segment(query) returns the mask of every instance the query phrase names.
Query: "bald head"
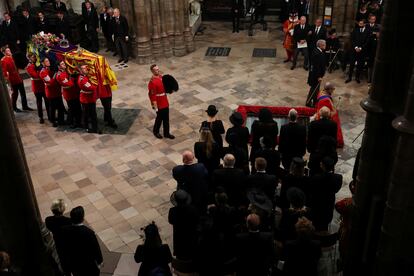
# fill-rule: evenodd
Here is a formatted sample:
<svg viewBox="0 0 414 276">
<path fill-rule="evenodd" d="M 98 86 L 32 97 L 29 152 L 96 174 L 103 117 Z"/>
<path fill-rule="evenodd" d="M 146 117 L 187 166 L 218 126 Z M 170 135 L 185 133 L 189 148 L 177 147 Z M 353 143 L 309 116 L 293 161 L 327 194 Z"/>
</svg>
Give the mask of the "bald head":
<svg viewBox="0 0 414 276">
<path fill-rule="evenodd" d="M 329 95 L 333 95 L 331 94 L 333 93 L 335 89 L 335 85 L 333 83 L 329 82 L 327 82 L 324 86 L 324 91 L 328 93 Z"/>
<path fill-rule="evenodd" d="M 223 167 L 226 168 L 233 168 L 235 164 L 235 159 L 234 155 L 230 154 L 226 154 L 223 159 Z"/>
<path fill-rule="evenodd" d="M 190 151 L 185 151 L 182 155 L 183 164 L 187 165 L 191 165 L 194 161 L 194 154 Z"/>
<path fill-rule="evenodd" d="M 260 223 L 260 217 L 256 214 L 251 214 L 247 216 L 246 221 L 247 227 L 249 230 L 250 231 L 258 231 L 258 230 Z"/>
<path fill-rule="evenodd" d="M 319 114 L 321 118 L 330 118 L 330 109 L 327 107 L 326 106 L 322 107 L 319 111 Z"/>
<path fill-rule="evenodd" d="M 298 114 L 296 110 L 294 109 L 290 109 L 288 115 L 290 123 L 291 122 L 295 122 L 297 119 Z"/>
</svg>

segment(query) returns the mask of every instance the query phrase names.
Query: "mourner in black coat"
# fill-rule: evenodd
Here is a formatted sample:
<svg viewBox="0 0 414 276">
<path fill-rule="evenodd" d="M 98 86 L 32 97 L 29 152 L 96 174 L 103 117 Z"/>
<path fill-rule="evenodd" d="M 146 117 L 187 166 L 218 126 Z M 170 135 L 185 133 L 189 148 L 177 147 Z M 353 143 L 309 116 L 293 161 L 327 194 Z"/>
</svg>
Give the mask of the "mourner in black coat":
<svg viewBox="0 0 414 276">
<path fill-rule="evenodd" d="M 100 26 L 106 40 L 106 44 L 107 50 L 105 51 L 115 51 L 115 47 L 114 42 L 112 39 L 113 12 L 112 8 L 109 8 L 105 7 L 103 13 L 100 14 Z"/>
<path fill-rule="evenodd" d="M 14 18 L 11 18 L 10 14 L 6 12 L 5 14 L 4 12 L 4 21 L 2 22 L 1 29 L 2 42 L 3 46 L 7 44 L 12 51 L 12 52 L 16 52 L 19 48 L 18 49 L 20 42 L 19 31 L 18 27 L 17 22 L 15 22 Z"/>
<path fill-rule="evenodd" d="M 316 18 L 315 24 L 311 26 L 311 29 L 312 33 L 310 36 L 309 42 L 310 42 L 308 46 L 309 48 L 309 53 L 313 53 L 312 52 L 317 46 L 316 47 L 316 42 L 321 39 L 324 40 L 326 40 L 327 36 L 327 31 L 326 27 L 322 25 L 322 19 L 318 18 L 317 20 Z"/>
<path fill-rule="evenodd" d="M 311 33 L 311 28 L 306 22 L 306 18 L 307 17 L 303 16 L 300 19 L 300 23 L 295 26 L 293 35 L 295 46 L 295 51 L 292 65 L 291 70 L 293 70 L 296 66 L 297 59 L 300 52 L 304 55 L 304 66 L 303 66 L 305 70 L 308 70 L 309 66 L 309 53 L 308 46 Z M 302 47 L 299 45 L 305 45 L 306 42 L 306 47 Z"/>
<path fill-rule="evenodd" d="M 355 27 L 351 35 L 352 45 L 353 51 L 352 49 L 351 61 L 350 65 L 348 78 L 345 82 L 347 83 L 351 81 L 355 65 L 355 61 L 357 63 L 355 77 L 356 82 L 360 84 L 360 74 L 365 64 L 365 61 L 369 39 L 370 34 L 368 28 L 366 28 L 364 20 L 360 20 L 357 27 Z"/>
<path fill-rule="evenodd" d="M 319 91 L 321 81 L 325 74 L 327 62 L 326 61 L 326 57 L 324 51 L 326 47 L 326 40 L 319 40 L 317 43 L 317 48 L 313 51 L 311 59 L 312 60 L 311 65 L 309 72 L 308 79 L 308 83 L 310 87 L 306 102 L 306 106 L 313 107 L 316 103 L 317 95 Z"/>
<path fill-rule="evenodd" d="M 302 125 L 297 122 L 297 111 L 293 109 L 289 111 L 289 123 L 285 124 L 281 128 L 279 139 L 279 146 L 278 148 L 281 155 L 283 165 L 285 170 L 289 170 L 291 161 L 294 157 L 303 157 L 306 152 L 306 126 Z"/>
<path fill-rule="evenodd" d="M 276 188 L 278 184 L 278 180 L 275 175 L 271 175 L 266 173 L 266 169 L 267 163 L 265 159 L 260 157 L 255 160 L 256 173 L 248 176 L 246 183 L 246 190 L 251 191 L 253 190 L 258 192 L 262 192 L 274 203 L 275 198 L 275 194 Z"/>
<path fill-rule="evenodd" d="M 23 10 L 22 13 L 22 17 L 20 23 L 19 34 L 20 32 L 20 38 L 21 42 L 26 42 L 30 40 L 32 36 L 32 35 L 36 33 L 36 29 L 37 23 L 35 18 L 30 14 L 28 10 Z"/>
<path fill-rule="evenodd" d="M 128 50 L 127 43 L 129 40 L 129 28 L 127 20 L 124 16 L 121 15 L 119 9 L 114 9 L 114 17 L 112 21 L 112 29 L 114 40 L 115 45 L 117 53 L 120 57 L 118 61 L 118 62 L 122 62 L 127 63 L 128 61 Z"/>
<path fill-rule="evenodd" d="M 321 108 L 320 113 L 321 119 L 313 121 L 309 124 L 308 131 L 308 135 L 307 148 L 310 153 L 314 152 L 318 145 L 319 141 L 322 136 L 327 136 L 332 137 L 336 142 L 337 132 L 337 123 L 330 119 L 330 112 L 328 108 Z"/>
<path fill-rule="evenodd" d="M 40 32 L 49 33 L 53 32 L 53 31 L 48 19 L 45 17 L 44 13 L 40 11 L 39 13 L 38 11 L 37 24 L 37 28 L 36 32 Z"/>
<path fill-rule="evenodd" d="M 62 2 L 60 1 L 62 0 L 55 0 L 55 3 L 53 5 L 54 10 L 57 12 L 61 12 L 66 13 L 67 11 L 66 4 Z"/>
<path fill-rule="evenodd" d="M 379 37 L 380 31 L 380 25 L 376 23 L 376 16 L 372 15 L 369 18 L 369 23 L 365 24 L 369 34 L 368 36 L 367 55 L 368 77 L 368 82 L 370 83 L 372 79 L 373 69 Z"/>
<path fill-rule="evenodd" d="M 249 132 L 248 128 L 244 126 L 243 125 L 244 121 L 242 115 L 238 112 L 234 112 L 229 118 L 230 122 L 233 124 L 233 127 L 229 128 L 226 133 L 225 139 L 230 145 L 230 143 L 234 146 L 242 148 L 246 153 L 248 152 Z M 232 141 L 229 141 L 230 136 Z"/>
<path fill-rule="evenodd" d="M 262 108 L 259 112 L 259 120 L 255 120 L 252 125 L 251 128 L 252 143 L 251 144 L 252 148 L 251 149 L 251 153 L 253 153 L 257 150 L 261 148 L 260 139 L 266 136 L 268 137 L 271 143 L 269 146 L 273 149 L 277 145 L 278 127 L 277 122 L 273 120 L 272 114 L 270 110 L 266 108 Z"/>
<path fill-rule="evenodd" d="M 237 32 L 237 33 L 239 32 L 240 18 L 243 14 L 243 1 L 241 0 L 232 0 L 232 6 L 231 10 L 232 14 L 233 30 L 233 33 Z"/>
<path fill-rule="evenodd" d="M 82 13 L 85 26 L 86 34 L 87 38 L 89 42 L 88 49 L 89 50 L 93 52 L 98 52 L 99 50 L 98 34 L 97 32 L 99 25 L 99 19 L 95 7 L 94 9 L 90 2 L 86 2 L 85 5 L 86 10 Z"/>
<path fill-rule="evenodd" d="M 58 17 L 56 21 L 55 32 L 55 33 L 57 36 L 62 37 L 62 35 L 67 39 L 70 41 L 71 39 L 71 31 L 69 23 L 64 15 L 64 13 L 60 11 L 57 13 Z"/>
</svg>

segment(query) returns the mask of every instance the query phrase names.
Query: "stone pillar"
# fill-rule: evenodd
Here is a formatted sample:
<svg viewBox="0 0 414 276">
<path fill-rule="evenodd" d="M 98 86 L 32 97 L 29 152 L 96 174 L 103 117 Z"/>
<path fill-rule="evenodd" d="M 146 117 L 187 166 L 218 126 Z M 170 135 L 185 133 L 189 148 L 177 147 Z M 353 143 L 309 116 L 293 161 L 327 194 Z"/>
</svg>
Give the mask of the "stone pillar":
<svg viewBox="0 0 414 276">
<path fill-rule="evenodd" d="M 358 182 L 355 198 L 355 210 L 352 222 L 351 241 L 349 248 L 349 259 L 346 263 L 344 275 L 377 275 L 373 271 L 388 190 L 393 162 L 395 154 L 397 133 L 391 125 L 397 114 L 402 113 L 412 69 L 411 65 L 407 57 L 411 58 L 413 53 L 412 46 L 403 41 L 394 39 L 407 32 L 406 22 L 410 20 L 410 10 L 414 3 L 408 5 L 400 5 L 395 1 L 387 1 L 384 12 L 382 29 L 374 68 L 373 81 L 368 98 L 362 101 L 361 106 L 367 112 L 364 137 L 362 143 L 358 174 L 357 178 Z M 395 275 L 404 275 L 397 272 Z M 389 92 L 395 90 L 395 94 Z"/>
<path fill-rule="evenodd" d="M 151 53 L 151 41 L 148 29 L 149 28 L 147 18 L 146 7 L 145 5 L 147 1 L 145 0 L 136 0 L 134 7 L 136 18 L 136 25 L 135 29 L 137 30 L 137 43 L 136 56 L 138 60 L 138 63 L 142 64 L 149 63 L 151 60 L 152 51 Z"/>
<path fill-rule="evenodd" d="M 134 10 L 134 6 L 133 1 L 127 0 L 119 0 L 118 2 L 120 11 L 122 15 L 126 17 L 129 27 L 129 32 L 131 37 L 134 37 L 135 35 L 135 30 L 134 25 L 135 19 Z M 113 6 L 116 7 L 118 7 L 117 6 Z"/>
<path fill-rule="evenodd" d="M 186 53 L 186 49 L 184 41 L 184 9 L 183 4 L 184 6 L 184 0 L 174 0 L 174 16 L 175 20 L 174 37 L 174 43 L 173 52 L 175 56 L 184 56 Z"/>
<path fill-rule="evenodd" d="M 160 4 L 159 0 L 150 0 L 151 2 L 151 6 L 150 4 L 151 9 L 152 25 L 152 52 L 155 57 L 161 57 L 163 54 L 161 42 L 161 29 L 160 8 Z"/>
<path fill-rule="evenodd" d="M 184 22 L 184 37 L 187 53 L 192 52 L 196 49 L 195 48 L 193 37 L 189 24 L 189 5 L 188 0 L 183 0 L 184 4 L 183 3 Z"/>
<path fill-rule="evenodd" d="M 36 201 L 35 194 L 25 156 L 20 135 L 17 126 L 11 105 L 8 91 L 0 67 L 0 119 L 2 126 L 0 129 L 0 143 L 3 147 L 0 151 L 0 173 L 1 177 L 0 194 L 0 249 L 6 251 L 10 254 L 13 264 L 21 270 L 23 275 L 34 275 L 55 276 L 54 272 L 50 263 L 50 256 L 46 251 L 51 249 L 45 246 L 43 232 L 44 228 Z"/>
<path fill-rule="evenodd" d="M 5 13 L 7 10 L 7 6 L 5 2 L 6 1 L 0 1 L 0 16 L 2 20 L 3 18 L 4 11 Z"/>
<path fill-rule="evenodd" d="M 169 10 L 168 2 L 167 0 L 163 0 L 161 1 L 160 2 L 160 11 L 161 31 L 161 42 L 163 50 L 163 52 L 165 57 L 171 57 L 172 55 L 172 50 L 170 41 L 167 31 L 168 33 L 168 25 L 172 19 L 168 17 L 168 8 Z"/>
</svg>

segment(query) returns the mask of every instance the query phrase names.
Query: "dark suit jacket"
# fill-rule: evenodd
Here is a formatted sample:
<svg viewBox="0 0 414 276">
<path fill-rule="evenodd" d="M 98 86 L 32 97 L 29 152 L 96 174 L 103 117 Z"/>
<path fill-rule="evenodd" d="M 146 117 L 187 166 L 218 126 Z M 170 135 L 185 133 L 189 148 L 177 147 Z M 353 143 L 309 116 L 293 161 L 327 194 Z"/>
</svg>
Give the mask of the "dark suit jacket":
<svg viewBox="0 0 414 276">
<path fill-rule="evenodd" d="M 282 158 L 285 157 L 289 158 L 294 157 L 302 157 L 306 152 L 306 127 L 298 123 L 289 122 L 281 127 L 279 139 L 279 145 L 278 149 L 282 156 Z"/>
<path fill-rule="evenodd" d="M 254 167 L 254 162 L 256 158 L 261 157 L 265 159 L 267 163 L 266 172 L 271 175 L 279 176 L 280 172 L 280 154 L 277 150 L 268 148 L 261 148 L 252 153 L 251 154 L 251 155 L 252 173 L 256 171 Z"/>
<path fill-rule="evenodd" d="M 322 78 L 325 74 L 327 61 L 326 63 L 326 56 L 324 52 L 319 50 L 318 48 L 314 48 L 312 53 L 311 60 L 311 64 L 309 72 L 308 80 L 308 84 L 311 86 L 316 85 L 318 81 L 318 78 Z"/>
<path fill-rule="evenodd" d="M 354 50 L 356 46 L 357 47 L 361 47 L 363 52 L 365 52 L 368 44 L 369 35 L 370 35 L 368 28 L 365 27 L 363 32 L 361 32 L 359 27 L 355 27 L 351 35 L 352 46 Z"/>
<path fill-rule="evenodd" d="M 124 37 L 129 35 L 129 28 L 127 20 L 124 16 L 120 15 L 119 19 L 119 23 L 117 23 L 115 16 L 112 21 L 112 31 L 114 35 L 115 39 L 117 37 L 125 38 Z"/>
<path fill-rule="evenodd" d="M 327 36 L 327 30 L 325 26 L 321 25 L 318 34 L 316 34 L 316 25 L 312 25 L 311 28 L 312 33 L 310 36 L 310 47 L 312 48 L 316 48 L 316 42 L 321 39 L 326 40 Z"/>
<path fill-rule="evenodd" d="M 86 275 L 99 275 L 99 271 L 98 264 L 102 264 L 103 259 L 100 247 L 96 236 L 93 230 L 83 225 L 72 225 L 63 228 L 62 233 L 64 237 L 64 264 L 68 271 L 73 272 L 82 272 Z"/>
<path fill-rule="evenodd" d="M 53 7 L 56 12 L 59 11 L 66 13 L 67 11 L 66 4 L 61 1 L 60 4 L 61 5 L 58 7 L 56 2 L 55 4 L 54 2 Z"/>
<path fill-rule="evenodd" d="M 43 21 L 40 21 L 40 19 L 37 19 L 37 28 L 36 32 L 40 32 L 42 31 L 46 33 L 48 33 L 52 31 L 52 29 L 47 18 L 45 17 Z"/>
<path fill-rule="evenodd" d="M 272 233 L 262 232 L 249 232 L 247 233 L 242 233 L 237 235 L 237 248 L 236 252 L 237 258 L 237 276 L 267 276 L 275 255 L 275 248 Z"/>
<path fill-rule="evenodd" d="M 225 138 L 228 143 L 231 144 L 229 141 L 229 136 L 234 134 L 236 138 L 234 142 L 234 145 L 240 147 L 247 152 L 248 152 L 248 146 L 247 146 L 249 139 L 249 131 L 247 127 L 244 127 L 234 126 L 230 128 L 229 128 L 226 133 L 226 137 Z"/>
<path fill-rule="evenodd" d="M 366 28 L 368 31 L 368 39 L 367 48 L 368 56 L 372 59 L 374 59 L 375 58 L 378 41 L 377 35 L 375 34 L 380 32 L 380 25 L 375 23 L 373 27 L 370 26 L 370 24 L 366 24 Z"/>
<path fill-rule="evenodd" d="M 283 249 L 283 258 L 282 258 L 285 262 L 283 270 L 286 276 L 299 276 L 297 275 L 318 276 L 318 262 L 321 255 L 321 249 L 319 241 L 309 240 L 301 240 L 297 239 L 299 240 L 287 241 Z"/>
<path fill-rule="evenodd" d="M 1 34 L 4 38 L 4 40 L 6 44 L 16 45 L 17 40 L 19 40 L 19 31 L 18 26 L 14 19 L 13 18 L 10 20 L 10 24 L 7 26 L 6 20 L 2 22 Z"/>
<path fill-rule="evenodd" d="M 308 135 L 307 148 L 310 153 L 314 152 L 318 146 L 319 140 L 322 136 L 329 136 L 335 139 L 336 141 L 337 129 L 337 125 L 333 120 L 323 118 L 315 121 L 312 121 L 309 125 L 308 131 Z"/>
<path fill-rule="evenodd" d="M 304 28 L 302 31 L 300 23 L 294 27 L 294 31 L 293 36 L 295 43 L 299 42 L 301 40 L 305 40 L 309 41 L 309 36 L 308 34 L 310 30 L 311 32 L 311 27 L 307 24 L 305 24 Z"/>
<path fill-rule="evenodd" d="M 71 33 L 70 28 L 70 27 L 69 23 L 65 17 L 61 20 L 59 18 L 56 22 L 55 30 L 55 34 L 58 36 L 60 36 L 60 34 L 64 34 L 67 39 L 69 38 Z"/>
<path fill-rule="evenodd" d="M 23 16 L 20 22 L 20 38 L 22 41 L 26 41 L 30 40 L 32 35 L 36 33 L 37 24 L 36 19 L 32 16 L 30 14 L 28 18 L 24 17 Z"/>
<path fill-rule="evenodd" d="M 162 268 L 167 274 L 162 275 L 173 275 L 170 273 L 168 273 L 170 271 L 169 264 L 172 260 L 171 250 L 167 244 L 163 244 L 157 248 L 149 248 L 144 245 L 138 245 L 138 246 L 134 255 L 134 260 L 138 263 L 142 263 L 139 270 L 138 276 L 144 276 L 151 275 L 151 271 L 157 268 Z"/>
<path fill-rule="evenodd" d="M 204 142 L 196 142 L 194 145 L 194 154 L 198 161 L 198 163 L 202 163 L 207 169 L 210 175 L 212 174 L 214 170 L 218 168 L 220 164 L 221 150 L 218 144 L 217 143 L 213 143 L 211 155 L 209 157 L 207 156 L 206 147 L 206 143 Z"/>
<path fill-rule="evenodd" d="M 246 177 L 242 169 L 234 168 L 221 168 L 217 169 L 213 172 L 212 181 L 212 185 L 215 189 L 219 186 L 224 188 L 228 196 L 229 204 L 232 206 L 236 206 L 244 201 L 245 197 L 244 189 L 245 185 Z"/>
<path fill-rule="evenodd" d="M 96 30 L 99 26 L 99 21 L 97 13 L 95 9 L 93 8 L 91 8 L 91 10 L 88 14 L 88 12 L 85 8 L 85 12 L 83 14 L 83 19 L 85 23 L 86 26 L 87 24 L 87 30 L 90 31 L 96 31 Z"/>
<path fill-rule="evenodd" d="M 103 13 L 101 13 L 100 16 L 100 24 L 103 34 L 108 37 L 112 35 L 112 24 L 113 24 L 112 20 L 113 18 L 108 14 L 106 14 L 106 20 Z"/>
<path fill-rule="evenodd" d="M 272 147 L 275 147 L 277 144 L 278 129 L 278 125 L 277 122 L 273 122 L 265 123 L 258 121 L 260 120 L 255 120 L 252 125 L 251 128 L 252 144 L 251 142 L 252 150 L 252 151 L 261 147 L 260 142 L 260 138 L 264 136 L 269 136 L 272 140 L 273 142 Z"/>
<path fill-rule="evenodd" d="M 86 1 L 82 2 L 81 7 L 82 11 L 82 15 L 84 18 L 87 14 L 87 11 L 85 3 L 85 2 Z M 94 6 L 93 2 L 90 2 L 91 6 L 91 9 L 96 11 L 95 7 Z"/>
<path fill-rule="evenodd" d="M 207 204 L 208 178 L 208 172 L 205 166 L 201 163 L 196 163 L 191 165 L 179 165 L 173 168 L 172 173 L 173 177 L 177 182 L 177 189 L 182 189 L 186 191 L 190 194 L 192 199 L 192 203 L 198 208 L 200 212 L 205 213 Z"/>
<path fill-rule="evenodd" d="M 269 199 L 273 202 L 275 197 L 275 193 L 278 182 L 277 177 L 273 175 L 270 175 L 266 173 L 256 172 L 255 174 L 251 175 L 248 176 L 247 181 L 247 189 L 245 190 L 256 190 L 264 192 Z"/>
</svg>

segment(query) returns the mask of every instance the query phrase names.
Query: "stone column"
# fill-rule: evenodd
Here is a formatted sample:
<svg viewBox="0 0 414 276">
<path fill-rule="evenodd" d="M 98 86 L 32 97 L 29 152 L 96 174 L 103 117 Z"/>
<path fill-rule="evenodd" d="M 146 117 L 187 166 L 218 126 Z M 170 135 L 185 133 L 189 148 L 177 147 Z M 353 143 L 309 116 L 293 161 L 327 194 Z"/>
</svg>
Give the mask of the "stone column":
<svg viewBox="0 0 414 276">
<path fill-rule="evenodd" d="M 0 249 L 6 251 L 10 254 L 13 264 L 21 270 L 23 275 L 38 275 L 51 276 L 55 275 L 50 262 L 50 254 L 46 252 L 52 248 L 46 247 L 42 230 L 45 230 L 39 211 L 35 194 L 25 156 L 20 135 L 17 126 L 11 105 L 8 91 L 0 67 L 0 119 L 2 126 L 0 129 L 0 143 L 3 147 L 0 151 L 0 174 L 1 178 L 0 193 Z"/>
<path fill-rule="evenodd" d="M 161 40 L 161 28 L 160 9 L 160 5 L 159 0 L 150 0 L 151 2 L 151 6 L 150 4 L 151 9 L 152 23 L 152 52 L 155 57 L 161 57 L 163 53 L 162 49 Z"/>
<path fill-rule="evenodd" d="M 170 45 L 174 46 L 175 24 L 174 5 L 174 1 L 176 0 L 165 0 L 162 2 L 165 2 L 165 14 L 166 18 L 165 25 L 166 32 L 170 43 Z"/>
<path fill-rule="evenodd" d="M 136 0 L 134 5 L 134 9 L 136 17 L 136 25 L 135 29 L 137 30 L 137 41 L 136 56 L 138 60 L 138 63 L 143 64 L 151 62 L 151 41 L 150 36 L 148 30 L 148 25 L 146 9 L 145 3 L 148 1 L 144 0 Z"/>
<path fill-rule="evenodd" d="M 174 43 L 173 52 L 175 56 L 184 56 L 186 53 L 186 49 L 184 39 L 184 9 L 183 4 L 184 6 L 184 0 L 174 0 L 174 16 L 175 20 L 174 37 Z"/>
<path fill-rule="evenodd" d="M 171 57 L 172 55 L 172 50 L 171 45 L 167 31 L 168 31 L 168 25 L 171 19 L 172 18 L 168 18 L 168 8 L 169 8 L 167 0 L 164 0 L 160 1 L 160 9 L 161 37 L 161 41 L 163 52 L 165 57 Z"/>
<path fill-rule="evenodd" d="M 133 1 L 127 0 L 119 0 L 119 8 L 122 15 L 126 17 L 129 27 L 129 32 L 131 37 L 134 37 L 135 33 L 134 22 L 135 22 L 134 7 Z"/>
<path fill-rule="evenodd" d="M 184 4 L 183 3 L 184 22 L 184 37 L 187 53 L 192 52 L 196 49 L 195 48 L 193 37 L 189 24 L 189 5 L 188 0 L 183 0 Z"/>
</svg>

